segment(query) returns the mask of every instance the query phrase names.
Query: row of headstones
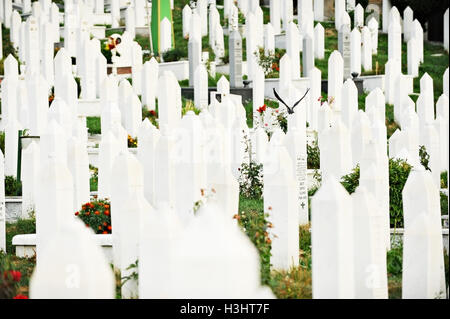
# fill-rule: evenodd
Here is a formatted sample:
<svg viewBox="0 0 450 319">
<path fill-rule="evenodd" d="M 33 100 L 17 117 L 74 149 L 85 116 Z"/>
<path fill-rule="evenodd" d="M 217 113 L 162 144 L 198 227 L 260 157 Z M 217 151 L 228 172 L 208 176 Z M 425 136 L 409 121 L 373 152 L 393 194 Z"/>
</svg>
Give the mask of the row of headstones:
<svg viewBox="0 0 450 319">
<path fill-rule="evenodd" d="M 17 130 L 27 129 L 31 135 L 39 136 L 45 132 L 47 124 L 46 114 L 52 110 L 58 113 L 69 113 L 71 117 L 65 117 L 65 126 L 70 133 L 72 129 L 85 131 L 85 119 L 78 118 L 77 110 L 78 106 L 78 98 L 77 85 L 72 74 L 72 63 L 64 48 L 57 53 L 54 60 L 56 81 L 54 89 L 56 100 L 49 111 L 48 93 L 51 86 L 38 73 L 26 74 L 24 79 L 19 78 L 18 69 L 18 64 L 14 57 L 10 55 L 5 61 L 5 77 L 2 82 L 2 113 L 4 126 L 6 133 L 6 170 L 8 175 L 16 176 L 17 166 Z M 125 135 L 137 136 L 138 127 L 141 120 L 141 103 L 136 93 L 138 84 L 142 84 L 142 102 L 149 109 L 155 109 L 156 88 L 158 75 L 158 64 L 154 58 L 142 66 L 142 72 L 134 72 L 133 79 L 133 88 L 127 80 L 123 80 L 120 87 L 118 106 L 122 112 L 121 124 L 125 129 Z M 82 78 L 81 84 L 82 88 L 82 96 L 89 98 L 84 88 L 89 88 L 94 99 L 97 95 L 96 90 L 99 91 L 100 102 L 103 106 L 113 96 L 118 96 L 117 89 L 106 84 L 106 62 L 86 69 L 91 76 Z M 91 51 L 86 57 L 92 56 L 95 51 Z M 59 102 L 60 98 L 64 102 L 62 107 Z M 99 53 L 99 57 L 105 58 Z M 84 120 L 83 124 L 78 123 Z"/>
<path fill-rule="evenodd" d="M 164 86 L 167 87 L 171 87 L 170 83 L 168 83 L 168 84 Z M 278 177 L 277 178 L 275 182 L 279 182 L 279 181 Z M 274 138 L 273 141 L 277 141 L 277 138 Z M 338 136 L 342 136 L 342 134 L 337 134 Z M 270 182 L 267 182 L 267 185 L 270 185 Z M 266 165 L 266 167 L 270 167 L 270 165 Z M 275 152 L 268 152 L 271 153 L 275 154 Z M 278 175 L 279 177 L 279 174 L 276 174 L 277 177 Z M 269 176 L 270 176 L 270 174 L 266 174 Z M 173 82 L 173 78 L 172 76 L 172 80 Z M 292 179 L 292 174 L 291 177 Z M 333 133 L 332 135 L 334 135 Z"/>
<path fill-rule="evenodd" d="M 204 134 L 199 126 L 201 119 L 190 112 L 181 120 L 181 108 L 173 109 L 168 123 L 163 120 L 167 118 L 162 112 L 165 108 L 161 107 L 160 120 L 161 134 L 155 146 L 155 138 L 158 131 L 147 120 L 143 122 L 139 136 L 140 146 L 138 150 L 138 157 L 145 165 L 139 173 L 140 165 L 133 156 L 127 152 L 125 143 L 118 143 L 116 137 L 102 125 L 102 141 L 100 146 L 99 193 L 104 191 L 106 162 L 113 164 L 110 169 L 111 179 L 105 184 L 111 187 L 111 199 L 113 210 L 113 239 L 115 255 L 124 275 L 129 264 L 135 261 L 137 249 L 136 242 L 137 238 L 135 225 L 142 225 L 138 219 L 129 216 L 133 211 L 127 203 L 133 202 L 133 206 L 149 215 L 149 204 L 145 205 L 144 195 L 147 197 L 153 181 L 156 185 L 154 196 L 158 199 L 156 206 L 164 206 L 164 202 L 177 206 L 177 217 L 184 222 L 196 198 L 200 197 L 201 180 L 205 177 L 205 166 L 196 161 L 199 146 L 198 139 L 205 135 L 213 139 L 209 143 L 211 159 L 208 164 L 209 185 L 218 195 L 219 201 L 218 208 L 224 212 L 229 219 L 224 222 L 220 221 L 221 226 L 230 222 L 237 211 L 239 188 L 235 177 L 231 173 L 230 166 L 226 165 L 224 140 L 241 147 L 242 134 L 232 138 L 231 132 L 240 132 L 240 127 L 245 128 L 245 112 L 240 101 L 238 107 L 229 98 L 222 98 L 223 105 L 212 107 L 211 112 L 232 127 L 224 128 L 207 113 L 203 113 L 202 120 L 209 122 L 208 130 L 216 131 L 216 134 Z M 47 259 L 45 250 L 55 232 L 44 232 L 47 228 L 39 202 L 42 197 L 48 198 L 45 194 L 52 193 L 52 198 L 60 205 L 67 203 L 69 186 L 67 183 L 56 195 L 54 187 L 46 188 L 44 184 L 40 186 L 36 208 L 38 247 L 38 272 L 41 261 Z M 175 93 L 175 101 L 173 91 L 178 85 L 172 73 L 164 73 L 159 80 L 161 86 L 167 89 L 159 95 L 159 106 L 181 104 L 181 95 Z M 246 274 L 255 278 L 251 286 L 243 292 L 243 297 L 259 287 L 258 259 L 254 252 L 242 254 L 233 249 L 224 257 L 233 260 L 233 254 L 240 258 L 245 255 L 252 256 Z M 144 279 L 146 270 L 153 279 L 162 277 L 149 270 L 155 267 L 155 257 L 162 261 L 162 265 L 167 265 L 162 255 L 147 255 L 139 256 L 141 270 L 141 259 L 143 269 L 141 273 Z M 123 297 L 130 296 L 136 292 L 132 281 L 123 287 Z M 123 201 L 125 194 L 140 194 L 137 182 L 142 190 L 142 198 Z M 68 175 L 64 167 L 64 161 L 54 161 L 52 164 Z M 222 237 L 230 239 L 230 225 L 218 240 L 222 242 Z M 142 285 L 142 289 L 150 289 L 154 294 L 156 288 L 151 289 L 152 285 Z M 238 163 L 243 162 L 241 158 L 236 161 L 234 172 L 238 172 Z M 214 279 L 221 281 L 229 277 L 225 274 Z M 72 206 L 57 210 L 60 212 L 72 210 Z M 172 158 L 175 153 L 172 147 L 177 147 L 179 156 Z M 153 180 L 147 176 L 153 172 L 153 163 L 155 164 Z M 191 235 L 183 240 L 198 240 Z M 221 295 L 225 294 L 223 288 L 215 293 Z M 203 294 L 205 290 L 199 288 L 196 294 Z M 145 263 L 146 258 L 152 261 L 150 265 Z M 247 248 L 254 251 L 254 247 L 247 244 Z M 209 281 L 202 281 L 204 285 L 209 285 Z M 119 217 L 126 212 L 125 219 Z M 157 223 L 166 222 L 158 218 Z M 242 146 L 238 153 L 243 154 Z M 176 227 L 170 223 L 167 227 Z M 186 154 L 186 147 L 191 148 Z M 241 236 L 238 232 L 233 236 Z M 124 191 L 128 186 L 130 191 Z M 140 294 L 145 297 L 145 291 Z M 136 182 L 136 178 L 142 181 Z"/>
<path fill-rule="evenodd" d="M 239 192 L 239 187 L 236 180 L 227 178 L 226 170 L 217 165 L 216 184 L 211 190 L 219 196 L 210 199 L 197 211 L 196 215 L 188 225 L 184 224 L 174 209 L 163 203 L 157 207 L 152 207 L 144 196 L 145 168 L 135 156 L 127 152 L 121 152 L 115 157 L 111 199 L 112 209 L 114 264 L 124 277 L 136 270 L 127 268 L 138 260 L 139 286 L 134 278 L 122 285 L 122 298 L 136 297 L 138 293 L 140 298 L 199 298 L 207 296 L 214 298 L 274 298 L 269 289 L 260 285 L 259 257 L 256 249 L 232 219 L 232 213 L 236 212 Z M 100 249 L 93 240 L 93 234 L 80 221 L 76 221 L 70 204 L 73 192 L 72 177 L 65 164 L 53 157 L 41 169 L 39 176 L 43 182 L 40 186 L 41 203 L 47 200 L 46 207 L 37 205 L 37 264 L 30 282 L 30 298 L 114 298 L 115 283 L 113 274 Z M 48 283 L 52 283 L 52 289 L 48 289 Z M 194 172 L 190 166 L 189 173 Z M 230 207 L 232 202 L 236 207 Z M 216 270 L 211 274 L 210 269 Z"/>
<path fill-rule="evenodd" d="M 332 209 L 336 215 L 333 231 L 330 232 L 330 221 L 329 216 L 313 223 L 313 295 L 318 298 L 329 297 L 333 298 L 344 297 L 348 298 L 353 296 L 370 298 L 377 297 L 386 297 L 385 246 L 379 243 L 383 241 L 385 228 L 379 224 L 384 224 L 385 216 L 379 215 L 374 201 L 369 200 L 363 189 L 355 194 L 355 214 L 366 213 L 363 218 L 355 218 L 357 225 L 354 229 L 354 234 L 360 237 L 352 242 L 351 236 L 353 232 L 352 223 L 349 214 L 348 193 L 345 197 L 342 188 L 337 182 L 333 181 L 333 174 L 325 175 L 325 182 L 323 186 L 323 199 L 318 195 L 314 198 L 313 203 L 318 203 L 319 210 L 331 211 L 329 207 L 341 207 L 337 210 Z M 298 230 L 297 226 L 299 216 L 296 209 L 296 185 L 293 175 L 291 157 L 283 145 L 283 138 L 280 131 L 271 138 L 267 158 L 264 162 L 265 207 L 270 213 L 272 222 L 274 226 L 272 264 L 277 268 L 287 267 L 297 259 L 297 249 L 295 249 L 295 242 L 298 246 Z M 155 260 L 161 260 L 161 254 L 154 255 L 140 254 L 144 241 L 138 247 L 139 237 L 135 234 L 140 224 L 135 220 L 152 209 L 139 196 L 142 183 L 136 180 L 144 174 L 144 191 L 146 186 L 145 173 L 137 171 L 139 166 L 135 158 L 129 154 L 123 153 L 116 157 L 116 162 L 112 169 L 118 175 L 114 178 L 117 182 L 111 184 L 113 188 L 111 195 L 113 207 L 118 207 L 113 222 L 115 226 L 120 225 L 120 230 L 116 230 L 116 237 L 113 232 L 115 255 L 120 261 L 115 260 L 115 265 L 119 264 L 124 274 L 128 274 L 127 268 L 129 264 L 134 263 L 137 257 L 141 260 L 152 260 L 153 265 Z M 442 255 L 439 255 L 439 240 L 442 247 L 442 237 L 439 238 L 438 228 L 434 222 L 435 218 L 435 206 L 431 208 L 426 205 L 432 202 L 436 205 L 436 197 L 433 197 L 419 208 L 423 209 L 430 208 L 430 210 L 424 210 L 432 217 L 421 217 L 419 224 L 429 218 L 431 225 L 426 228 L 419 226 L 406 229 L 405 238 L 405 246 L 408 241 L 410 246 L 405 247 L 405 260 L 414 260 L 411 256 L 416 254 L 428 256 L 428 250 L 433 249 L 434 253 L 426 261 L 431 263 L 433 272 L 437 270 L 438 277 L 428 280 L 422 278 L 431 278 L 423 275 L 431 270 L 420 268 L 415 271 L 405 272 L 404 287 L 408 287 L 412 282 L 413 287 L 409 289 L 404 289 L 404 297 L 410 296 L 435 297 L 437 292 L 442 291 L 441 275 L 443 270 L 440 263 Z M 223 212 L 226 216 L 230 217 L 235 208 L 228 205 L 234 202 L 231 198 L 237 199 L 238 189 L 235 179 L 224 176 L 219 164 L 213 171 L 219 174 L 218 180 L 224 182 L 210 185 L 219 196 Z M 362 163 L 361 185 L 365 185 L 376 194 L 381 182 L 378 178 L 381 167 L 374 164 L 377 151 L 376 143 L 372 143 L 365 151 L 370 154 L 367 161 Z M 157 148 L 155 154 L 164 153 L 164 159 L 170 163 L 170 142 L 162 131 L 160 139 L 164 140 L 162 149 Z M 136 295 L 137 289 L 134 281 L 130 281 L 122 288 L 123 297 Z M 346 269 L 345 273 L 332 273 L 337 276 L 326 277 L 323 269 L 324 265 L 334 265 L 333 269 Z M 188 166 L 193 163 L 189 161 L 179 166 L 185 172 L 193 173 L 190 180 L 196 180 L 195 168 L 202 169 L 198 166 Z M 154 171 L 162 170 L 157 180 L 170 180 L 168 167 L 165 163 L 162 167 L 158 168 Z M 152 272 L 148 273 L 148 263 L 143 267 L 140 262 L 139 270 L 145 278 L 158 278 L 157 274 Z M 336 255 L 330 254 L 330 241 L 335 243 L 340 247 L 331 247 L 333 251 L 337 251 L 347 254 L 349 258 L 332 258 Z M 204 285 L 194 292 L 183 286 L 182 293 L 197 296 L 202 296 L 205 290 Z M 429 245 L 417 248 L 415 243 L 425 237 Z M 123 200 L 127 193 L 127 185 L 135 195 L 127 200 Z M 357 258 L 353 260 L 352 251 L 347 247 L 352 247 L 353 242 L 361 244 L 355 247 L 355 254 Z M 173 261 L 180 255 L 169 253 L 163 256 Z M 127 219 L 117 218 L 120 213 L 121 209 L 128 212 Z M 428 176 L 427 183 L 421 183 L 429 189 L 435 186 Z M 193 272 L 196 278 L 206 285 L 200 272 Z M 222 285 L 219 289 L 214 291 L 215 294 L 223 296 L 225 293 Z M 192 235 L 197 232 L 187 232 L 191 235 L 183 240 L 196 241 Z M 432 287 L 427 290 L 422 286 L 417 287 L 417 280 L 420 276 L 419 283 Z M 142 125 L 142 130 L 152 129 L 145 121 Z M 356 286 L 352 284 L 352 276 L 359 276 L 362 280 L 355 280 Z M 368 268 L 372 268 L 369 278 L 364 274 Z M 185 136 L 187 132 L 193 132 L 193 125 L 181 135 Z M 230 105 L 217 109 L 223 111 L 228 111 Z M 156 288 L 150 289 L 148 285 L 143 285 L 142 290 L 146 286 L 153 294 Z M 194 122 L 195 115 L 191 114 L 187 118 Z M 177 293 L 169 290 L 165 292 L 170 296 Z M 408 207 L 415 207 L 413 213 L 417 212 L 417 203 Z M 312 216 L 322 216 L 321 212 L 315 212 Z M 140 290 L 141 297 L 150 296 Z M 164 224 L 173 230 L 174 224 Z M 191 146 L 198 143 L 182 143 Z M 411 197 L 417 202 L 417 194 Z M 129 218 L 133 212 L 137 218 Z M 164 189 L 170 192 L 172 188 L 168 187 Z M 214 146 L 220 145 L 216 139 Z M 368 165 L 367 174 L 363 173 Z M 336 204 L 330 204 L 330 194 L 332 198 L 331 202 Z M 415 185 L 419 182 L 415 181 L 411 185 Z M 197 225 L 198 219 L 192 224 Z M 405 267 L 410 266 L 405 261 Z M 223 279 L 218 276 L 215 280 Z M 152 161 L 145 160 L 146 164 Z M 234 188 L 231 185 L 234 179 Z M 222 193 L 228 194 L 225 198 Z M 339 129 L 341 125 L 335 125 Z M 337 134 L 340 138 L 343 134 Z M 142 136 L 139 140 L 145 140 Z M 213 218 L 209 222 L 214 223 Z M 181 210 L 177 210 L 178 215 Z M 56 196 L 60 198 L 65 196 Z M 41 276 L 47 279 L 43 274 Z M 246 293 L 250 293 L 247 289 Z"/>
<path fill-rule="evenodd" d="M 327 177 L 311 202 L 312 226 L 312 281 L 314 298 L 388 298 L 386 263 L 386 227 L 384 213 L 370 188 L 376 185 L 373 181 L 380 172 L 372 163 L 369 167 L 361 166 L 361 177 L 360 184 L 354 194 L 350 196 L 333 174 Z M 419 165 L 411 171 L 402 193 L 405 230 L 403 239 L 402 298 L 446 298 L 446 290 L 442 232 L 440 217 L 439 189 L 433 181 L 430 173 Z"/>
<path fill-rule="evenodd" d="M 322 186 L 313 198 L 311 203 L 312 229 L 312 250 L 313 298 L 387 298 L 386 249 L 390 248 L 389 211 L 389 194 L 387 155 L 382 155 L 381 144 L 368 138 L 364 150 L 364 155 L 360 163 L 361 179 L 357 191 L 350 197 L 336 177 L 342 174 L 334 175 L 331 171 L 345 161 L 344 157 L 352 153 L 343 123 L 337 123 L 326 131 L 322 137 L 321 152 Z M 443 261 L 442 231 L 440 223 L 439 190 L 429 172 L 425 172 L 421 165 L 416 163 L 403 192 L 404 200 L 405 231 L 403 293 L 403 298 L 426 298 L 445 297 L 445 281 Z M 286 143 L 280 142 L 279 137 L 274 135 L 268 145 L 279 143 L 270 149 L 271 158 L 279 158 L 278 166 L 274 170 L 274 162 L 264 163 L 264 206 L 274 226 L 271 263 L 275 268 L 288 269 L 293 266 L 298 266 L 298 241 L 296 187 L 290 158 Z M 430 266 L 412 268 L 418 257 L 424 258 L 419 263 Z M 338 159 L 336 165 L 329 159 L 331 155 L 333 159 Z M 428 216 L 413 220 L 422 213 Z M 427 196 L 420 195 L 427 190 Z M 426 241 L 426 245 L 417 245 Z"/>
</svg>

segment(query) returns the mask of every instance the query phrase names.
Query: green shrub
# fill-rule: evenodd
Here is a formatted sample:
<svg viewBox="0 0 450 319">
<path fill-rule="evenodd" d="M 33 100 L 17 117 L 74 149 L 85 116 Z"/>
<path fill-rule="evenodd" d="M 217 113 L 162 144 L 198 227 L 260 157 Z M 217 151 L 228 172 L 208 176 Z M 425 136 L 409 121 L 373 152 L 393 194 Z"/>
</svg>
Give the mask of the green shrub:
<svg viewBox="0 0 450 319">
<path fill-rule="evenodd" d="M 411 167 L 406 161 L 399 159 L 389 159 L 389 179 L 390 219 L 390 226 L 396 228 L 403 227 L 403 213 L 402 192 L 410 171 Z M 354 192 L 359 185 L 360 170 L 358 165 L 351 173 L 342 177 L 341 182 L 345 189 L 351 194 Z"/>
<path fill-rule="evenodd" d="M 320 150 L 318 146 L 316 141 L 315 141 L 311 144 L 313 145 L 307 144 L 307 168 L 310 169 L 319 169 L 320 167 Z"/>
<path fill-rule="evenodd" d="M 419 149 L 420 162 L 426 170 L 430 171 L 431 173 L 431 170 L 428 165 L 429 165 L 430 156 L 427 152 L 426 147 L 423 145 L 421 145 Z"/>
<path fill-rule="evenodd" d="M 20 180 L 18 180 L 13 176 L 5 176 L 5 196 L 21 196 L 22 194 L 22 185 Z"/>
<path fill-rule="evenodd" d="M 177 48 L 174 49 L 170 50 L 169 50 L 165 52 L 162 54 L 164 62 L 171 62 L 178 61 L 184 56 L 184 52 L 181 50 Z"/>
<path fill-rule="evenodd" d="M 442 192 L 440 192 L 440 201 L 441 211 L 441 215 L 448 215 L 448 196 Z"/>
<path fill-rule="evenodd" d="M 151 123 L 156 127 L 158 128 L 159 127 L 158 120 L 158 105 L 156 105 L 156 109 L 154 110 L 148 110 L 147 107 L 144 106 L 142 109 L 142 120 L 145 120 L 145 118 L 148 118 Z"/>
<path fill-rule="evenodd" d="M 89 134 L 101 134 L 101 121 L 100 117 L 87 117 L 86 120 L 88 122 L 86 122 Z"/>
<path fill-rule="evenodd" d="M 230 60 L 229 52 L 227 52 L 224 56 L 220 58 L 223 64 L 229 64 Z"/>
<path fill-rule="evenodd" d="M 95 200 L 91 202 L 82 205 L 81 211 L 75 212 L 75 216 L 77 216 L 85 223 L 87 227 L 91 227 L 95 233 L 100 234 L 111 234 L 112 226 L 111 226 L 110 203 L 104 199 L 99 200 Z"/>
<path fill-rule="evenodd" d="M 397 277 L 401 277 L 402 273 L 402 261 L 403 247 L 401 244 L 399 245 L 391 248 L 387 253 L 387 271 L 390 276 Z"/>
<path fill-rule="evenodd" d="M 443 172 L 442 172 L 440 176 L 441 182 L 441 188 L 446 189 L 444 188 L 448 188 L 447 175 L 447 171 Z"/>
<path fill-rule="evenodd" d="M 259 164 L 252 161 L 248 165 L 247 163 L 243 163 L 240 169 L 241 174 L 239 179 L 240 189 L 240 193 L 243 197 L 253 199 L 260 199 L 263 193 L 263 189 L 262 164 Z"/>
<path fill-rule="evenodd" d="M 360 168 L 358 164 L 352 171 L 352 172 L 346 175 L 341 178 L 341 183 L 347 191 L 350 194 L 354 193 L 356 189 L 359 185 L 360 173 Z"/>
<path fill-rule="evenodd" d="M 98 189 L 98 168 L 90 164 L 89 166 L 90 174 L 91 172 L 90 183 L 90 191 L 97 191 Z"/>
</svg>

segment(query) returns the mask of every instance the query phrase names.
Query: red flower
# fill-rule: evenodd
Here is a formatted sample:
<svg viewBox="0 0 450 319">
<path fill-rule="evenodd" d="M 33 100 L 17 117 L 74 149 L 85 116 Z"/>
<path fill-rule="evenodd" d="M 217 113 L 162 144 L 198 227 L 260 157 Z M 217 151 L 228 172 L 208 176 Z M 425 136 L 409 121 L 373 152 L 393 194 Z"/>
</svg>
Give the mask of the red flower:
<svg viewBox="0 0 450 319">
<path fill-rule="evenodd" d="M 257 111 L 260 113 L 262 113 L 266 111 L 267 106 L 264 104 L 264 105 L 258 108 Z"/>
<path fill-rule="evenodd" d="M 105 215 L 109 215 L 110 214 L 109 210 L 105 210 L 104 213 Z"/>
<path fill-rule="evenodd" d="M 156 116 L 156 112 L 154 110 L 150 110 L 149 113 L 152 117 L 155 117 Z"/>
<path fill-rule="evenodd" d="M 75 212 L 75 216 L 78 216 L 79 214 L 79 212 Z"/>
<path fill-rule="evenodd" d="M 107 231 L 103 231 L 103 234 L 108 234 L 108 232 Z"/>
<path fill-rule="evenodd" d="M 110 225 L 107 227 L 109 231 L 110 229 L 111 231 L 112 227 Z"/>
<path fill-rule="evenodd" d="M 19 294 L 14 297 L 12 298 L 15 299 L 30 299 L 26 296 L 21 294 Z"/>
<path fill-rule="evenodd" d="M 13 281 L 18 282 L 21 280 L 21 272 L 19 271 L 11 270 L 9 271 L 5 271 L 3 274 L 4 279 L 8 279 L 8 275 L 10 275 Z"/>
<path fill-rule="evenodd" d="M 100 213 L 98 210 L 94 212 L 95 215 L 99 215 Z"/>
</svg>

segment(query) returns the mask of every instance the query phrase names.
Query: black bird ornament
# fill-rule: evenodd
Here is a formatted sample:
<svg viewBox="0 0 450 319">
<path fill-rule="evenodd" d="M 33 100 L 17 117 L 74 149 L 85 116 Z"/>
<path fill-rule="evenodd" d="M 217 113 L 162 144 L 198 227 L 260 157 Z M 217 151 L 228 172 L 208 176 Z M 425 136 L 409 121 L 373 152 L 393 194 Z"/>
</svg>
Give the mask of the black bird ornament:
<svg viewBox="0 0 450 319">
<path fill-rule="evenodd" d="M 273 90 L 275 96 L 280 102 L 286 106 L 289 115 L 294 113 L 294 108 L 305 98 L 308 93 L 310 89 L 310 88 L 307 89 L 303 97 L 295 103 L 294 104 L 292 107 L 289 107 L 281 98 L 276 91 L 276 90 L 274 87 Z"/>
</svg>

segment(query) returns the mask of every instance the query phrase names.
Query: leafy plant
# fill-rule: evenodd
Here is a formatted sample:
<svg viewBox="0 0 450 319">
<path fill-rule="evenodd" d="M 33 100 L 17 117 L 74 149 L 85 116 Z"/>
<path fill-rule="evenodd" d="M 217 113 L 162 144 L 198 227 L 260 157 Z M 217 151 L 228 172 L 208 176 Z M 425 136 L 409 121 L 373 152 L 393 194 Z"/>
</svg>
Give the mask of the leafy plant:
<svg viewBox="0 0 450 319">
<path fill-rule="evenodd" d="M 354 193 L 356 189 L 359 185 L 360 173 L 360 168 L 358 164 L 352 171 L 352 172 L 346 175 L 341 178 L 341 183 L 347 191 L 350 194 Z"/>
<path fill-rule="evenodd" d="M 448 188 L 447 173 L 447 171 L 443 172 L 442 172 L 440 176 L 441 182 L 441 188 L 444 188 L 442 189 Z"/>
<path fill-rule="evenodd" d="M 13 176 L 5 176 L 5 196 L 21 196 L 22 194 L 22 185 L 20 180 L 18 180 Z"/>
<path fill-rule="evenodd" d="M 138 137 L 134 138 L 129 135 L 128 136 L 127 140 L 128 142 L 128 148 L 137 148 L 137 138 Z"/>
<path fill-rule="evenodd" d="M 136 260 L 135 263 L 129 265 L 129 266 L 125 269 L 128 270 L 136 269 L 136 270 L 132 272 L 127 276 L 122 277 L 122 280 L 121 285 L 123 286 L 127 281 L 131 280 L 138 281 L 139 276 L 138 273 L 138 264 L 139 260 Z"/>
<path fill-rule="evenodd" d="M 223 64 L 229 64 L 230 60 L 230 56 L 228 51 L 225 55 L 220 58 Z"/>
<path fill-rule="evenodd" d="M 252 160 L 249 164 L 245 163 L 242 164 L 240 170 L 241 174 L 239 178 L 240 190 L 240 194 L 246 198 L 259 199 L 261 198 L 263 193 L 263 189 L 262 164 L 255 163 Z"/>
<path fill-rule="evenodd" d="M 145 107 L 143 107 L 142 110 L 142 119 L 148 118 L 151 123 L 156 127 L 158 128 L 159 127 L 158 120 L 158 110 L 149 110 Z"/>
<path fill-rule="evenodd" d="M 91 202 L 87 203 L 83 205 L 81 210 L 75 213 L 86 225 L 87 227 L 91 227 L 95 233 L 100 234 L 110 234 L 112 230 L 111 222 L 110 209 L 110 202 L 105 199 L 95 200 Z"/>
<path fill-rule="evenodd" d="M 440 201 L 441 211 L 441 215 L 447 215 L 449 214 L 448 207 L 448 197 L 445 193 L 441 192 L 440 193 Z"/>
<path fill-rule="evenodd" d="M 390 226 L 396 228 L 403 227 L 403 211 L 402 192 L 410 171 L 412 167 L 407 162 L 401 159 L 389 159 L 389 189 L 390 211 Z M 354 192 L 359 185 L 360 169 L 358 165 L 351 173 L 342 177 L 341 182 L 345 189 L 351 194 Z"/>
<path fill-rule="evenodd" d="M 259 65 L 261 66 L 264 71 L 266 78 L 278 78 L 280 70 L 280 59 L 284 54 L 286 50 L 276 48 L 274 52 L 270 52 L 266 55 L 264 48 L 259 48 L 255 55 L 257 56 Z"/>
<path fill-rule="evenodd" d="M 402 273 L 402 262 L 403 250 L 403 246 L 404 245 L 400 244 L 399 245 L 392 247 L 387 253 L 387 271 L 390 276 L 397 277 L 401 277 Z"/>
<path fill-rule="evenodd" d="M 90 183 L 90 191 L 97 191 L 98 189 L 98 168 L 90 164 L 89 166 L 90 174 L 91 172 Z"/>
<path fill-rule="evenodd" d="M 429 165 L 430 156 L 427 152 L 426 147 L 423 145 L 421 145 L 419 150 L 420 162 L 424 167 L 427 170 L 431 172 L 431 170 L 428 165 Z"/>
<path fill-rule="evenodd" d="M 169 50 L 167 51 L 162 54 L 164 62 L 170 62 L 179 61 L 184 55 L 184 51 L 181 50 L 177 48 L 173 48 L 175 49 Z"/>
<path fill-rule="evenodd" d="M 320 150 L 318 146 L 317 141 L 313 141 L 311 145 L 307 143 L 307 168 L 310 169 L 319 169 L 320 167 Z"/>
</svg>

